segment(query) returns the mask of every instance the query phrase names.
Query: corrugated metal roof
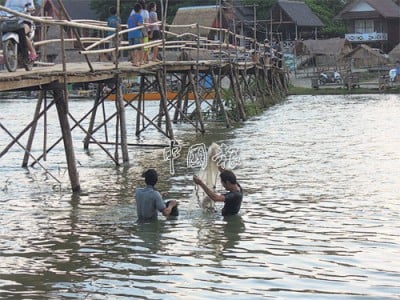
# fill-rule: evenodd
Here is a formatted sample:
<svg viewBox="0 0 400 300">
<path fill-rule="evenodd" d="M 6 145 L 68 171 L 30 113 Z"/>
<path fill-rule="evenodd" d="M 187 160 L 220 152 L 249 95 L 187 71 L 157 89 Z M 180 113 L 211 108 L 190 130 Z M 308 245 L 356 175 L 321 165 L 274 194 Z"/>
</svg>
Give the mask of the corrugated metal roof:
<svg viewBox="0 0 400 300">
<path fill-rule="evenodd" d="M 299 26 L 306 26 L 321 27 L 325 25 L 311 10 L 305 3 L 296 1 L 278 1 L 277 5 L 279 5 L 282 9 L 292 20 L 295 23 Z"/>
</svg>

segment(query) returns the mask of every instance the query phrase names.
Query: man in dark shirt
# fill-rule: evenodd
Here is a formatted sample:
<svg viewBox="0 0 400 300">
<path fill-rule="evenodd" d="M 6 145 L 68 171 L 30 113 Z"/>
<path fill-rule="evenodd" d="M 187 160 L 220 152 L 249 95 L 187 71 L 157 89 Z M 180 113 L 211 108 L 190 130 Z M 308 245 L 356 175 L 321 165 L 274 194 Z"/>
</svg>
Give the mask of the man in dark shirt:
<svg viewBox="0 0 400 300">
<path fill-rule="evenodd" d="M 231 171 L 227 170 L 222 170 L 220 174 L 221 182 L 223 186 L 229 193 L 224 194 L 220 194 L 216 193 L 209 188 L 201 179 L 194 175 L 193 178 L 194 182 L 199 185 L 210 198 L 214 201 L 224 202 L 224 206 L 222 210 L 222 216 L 234 215 L 238 213 L 240 209 L 242 201 L 243 195 L 242 188 L 237 182 L 235 174 Z"/>
</svg>

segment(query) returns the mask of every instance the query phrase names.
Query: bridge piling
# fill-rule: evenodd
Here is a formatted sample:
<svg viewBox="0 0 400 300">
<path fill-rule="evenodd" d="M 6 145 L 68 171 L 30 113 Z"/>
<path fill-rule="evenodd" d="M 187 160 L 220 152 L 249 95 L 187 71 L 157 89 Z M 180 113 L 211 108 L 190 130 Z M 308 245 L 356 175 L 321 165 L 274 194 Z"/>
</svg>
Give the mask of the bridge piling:
<svg viewBox="0 0 400 300">
<path fill-rule="evenodd" d="M 62 89 L 54 89 L 53 93 L 56 106 L 63 139 L 66 158 L 68 170 L 71 186 L 73 192 L 80 192 L 81 188 L 80 187 L 79 177 L 77 169 L 75 155 L 74 151 L 71 131 L 68 119 L 68 100 L 64 90 Z"/>
</svg>

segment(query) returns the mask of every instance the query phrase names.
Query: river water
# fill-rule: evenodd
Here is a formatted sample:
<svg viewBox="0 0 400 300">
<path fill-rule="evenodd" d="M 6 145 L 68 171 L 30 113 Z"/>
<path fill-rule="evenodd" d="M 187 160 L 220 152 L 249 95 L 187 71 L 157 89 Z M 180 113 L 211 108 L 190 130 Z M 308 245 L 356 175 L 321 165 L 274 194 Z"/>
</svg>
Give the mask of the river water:
<svg viewBox="0 0 400 300">
<path fill-rule="evenodd" d="M 130 166 L 116 168 L 107 155 L 94 144 L 87 153 L 82 148 L 83 132 L 78 129 L 73 131 L 82 191 L 81 195 L 71 195 L 62 146 L 55 147 L 42 162 L 48 173 L 38 166 L 27 169 L 20 168 L 23 152 L 16 144 L 0 161 L 0 299 L 11 299 L 400 299 L 400 95 L 359 95 L 355 96 L 291 96 L 284 102 L 245 122 L 242 126 L 232 129 L 211 123 L 207 125 L 208 135 L 196 134 L 188 124 L 176 124 L 175 134 L 183 146 L 181 156 L 175 160 L 175 175 L 170 174 L 168 161 L 163 161 L 163 149 L 130 147 Z M 204 213 L 191 198 L 194 188 L 191 178 L 197 170 L 186 166 L 185 152 L 192 144 L 208 144 L 212 142 L 222 143 L 238 151 L 241 165 L 235 171 L 245 192 L 240 216 L 224 219 L 220 215 L 221 204 L 215 213 Z M 180 216 L 173 219 L 160 218 L 153 224 L 137 224 L 133 189 L 142 183 L 141 172 L 148 167 L 156 167 L 162 175 L 158 187 L 179 201 Z M 0 100 L 0 122 L 15 136 L 32 117 L 35 104 L 33 100 Z M 33 155 L 37 156 L 60 135 L 54 111 L 48 113 L 47 141 L 43 140 L 44 128 L 39 124 Z M 130 143 L 166 143 L 154 129 L 146 130 L 139 141 L 134 138 L 133 125 L 128 127 Z M 71 113 L 78 119 L 91 108 L 92 101 L 80 100 L 70 102 Z M 0 129 L 0 151 L 10 142 L 10 136 Z M 136 114 L 127 111 L 128 119 Z M 112 138 L 112 123 L 108 132 Z M 87 128 L 87 119 L 82 124 Z"/>
</svg>

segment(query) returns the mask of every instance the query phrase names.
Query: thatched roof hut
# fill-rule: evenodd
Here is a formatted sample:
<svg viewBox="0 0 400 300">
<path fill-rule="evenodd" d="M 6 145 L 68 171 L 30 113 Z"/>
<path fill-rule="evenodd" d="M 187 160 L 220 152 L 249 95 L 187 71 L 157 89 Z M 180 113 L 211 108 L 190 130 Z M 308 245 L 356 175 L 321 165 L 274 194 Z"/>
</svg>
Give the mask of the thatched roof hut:
<svg viewBox="0 0 400 300">
<path fill-rule="evenodd" d="M 356 68 L 364 68 L 379 67 L 385 65 L 389 63 L 389 59 L 388 55 L 383 54 L 380 49 L 372 48 L 364 44 L 361 44 L 356 48 L 349 53 L 344 56 L 343 60 L 350 64 L 351 61 L 352 66 Z"/>
<path fill-rule="evenodd" d="M 316 40 L 309 40 L 299 41 L 298 44 L 301 47 L 295 47 L 298 54 L 320 55 L 329 56 L 341 56 L 346 54 L 352 51 L 352 47 L 350 42 L 343 38 L 330 38 L 332 39 Z"/>
<path fill-rule="evenodd" d="M 394 48 L 393 48 L 389 54 L 389 57 L 392 62 L 400 61 L 400 43 Z"/>
<path fill-rule="evenodd" d="M 222 28 L 227 29 L 233 32 L 236 30 L 236 33 L 247 36 L 253 36 L 253 26 L 252 22 L 254 16 L 253 12 L 249 8 L 238 5 L 233 6 L 228 3 L 224 3 L 222 7 L 218 5 L 197 6 L 183 7 L 179 8 L 174 18 L 169 30 L 177 34 L 183 34 L 188 33 L 197 35 L 197 28 L 195 24 L 199 24 L 201 26 L 199 30 L 200 36 L 210 39 L 215 39 L 217 31 L 211 28 Z M 180 27 L 175 27 L 172 25 L 180 25 Z M 188 26 L 193 23 L 195 26 Z"/>
<path fill-rule="evenodd" d="M 316 66 L 337 66 L 339 59 L 353 50 L 351 44 L 348 40 L 341 38 L 330 38 L 332 39 L 318 40 L 310 40 L 298 41 L 296 44 L 296 54 L 304 56 L 312 57 L 314 61 Z"/>
<path fill-rule="evenodd" d="M 216 24 L 218 18 L 219 12 L 218 6 L 203 6 L 183 7 L 179 8 L 173 20 L 172 25 L 180 25 L 199 24 L 200 26 L 213 27 L 217 27 Z M 171 31 L 177 34 L 190 33 L 197 34 L 197 27 L 178 27 L 177 28 L 171 27 Z M 210 30 L 205 28 L 200 28 L 200 36 L 207 36 Z"/>
</svg>

